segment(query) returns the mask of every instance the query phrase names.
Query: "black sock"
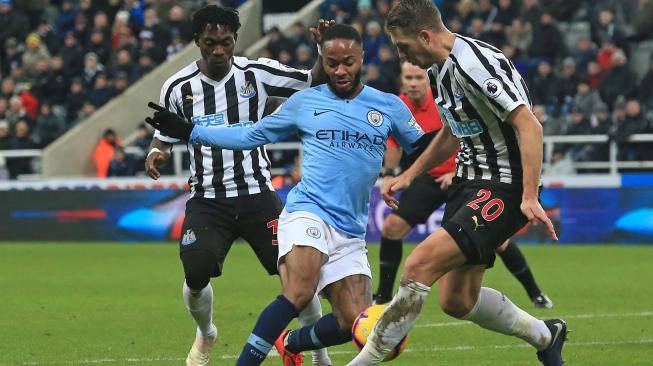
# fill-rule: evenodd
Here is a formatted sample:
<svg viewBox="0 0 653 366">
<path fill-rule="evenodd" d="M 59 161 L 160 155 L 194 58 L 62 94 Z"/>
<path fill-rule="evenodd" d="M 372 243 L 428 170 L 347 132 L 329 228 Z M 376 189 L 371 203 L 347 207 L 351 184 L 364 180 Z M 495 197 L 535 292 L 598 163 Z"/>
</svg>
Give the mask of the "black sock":
<svg viewBox="0 0 653 366">
<path fill-rule="evenodd" d="M 392 299 L 393 287 L 398 269 L 401 263 L 402 257 L 402 240 L 393 240 L 382 236 L 380 247 L 380 256 L 379 254 L 380 264 L 379 287 L 376 295 L 384 301 L 388 301 Z"/>
<path fill-rule="evenodd" d="M 351 329 L 341 329 L 337 320 L 333 314 L 327 314 L 318 320 L 314 325 L 306 326 L 296 330 L 292 330 L 289 334 L 286 341 L 286 349 L 293 353 L 298 353 L 304 351 L 317 349 L 346 343 L 352 340 Z"/>
<path fill-rule="evenodd" d="M 541 295 L 541 291 L 537 284 L 525 258 L 516 244 L 510 241 L 505 251 L 499 254 L 506 267 L 516 277 L 526 290 L 528 295 L 531 300 Z"/>
</svg>

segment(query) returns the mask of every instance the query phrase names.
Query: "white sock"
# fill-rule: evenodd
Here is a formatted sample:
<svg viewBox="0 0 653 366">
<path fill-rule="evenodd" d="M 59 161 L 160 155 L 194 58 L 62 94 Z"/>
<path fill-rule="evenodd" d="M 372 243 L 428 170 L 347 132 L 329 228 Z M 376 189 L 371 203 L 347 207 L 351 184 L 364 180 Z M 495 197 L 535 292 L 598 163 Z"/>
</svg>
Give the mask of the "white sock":
<svg viewBox="0 0 653 366">
<path fill-rule="evenodd" d="M 386 356 L 403 338 L 414 326 L 421 312 L 423 305 L 431 288 L 415 281 L 402 279 L 397 293 L 391 302 L 382 314 L 373 331 L 370 335 L 363 349 L 347 366 L 365 366 L 376 365 L 384 360 Z"/>
<path fill-rule="evenodd" d="M 546 348 L 550 342 L 551 336 L 550 331 L 543 321 L 538 319 L 527 313 L 515 305 L 503 294 L 491 288 L 482 287 L 477 301 L 473 309 L 465 316 L 462 319 L 474 322 L 480 326 L 487 329 L 504 334 L 518 337 L 524 340 L 539 350 Z"/>
<path fill-rule="evenodd" d="M 299 314 L 299 321 L 302 326 L 306 326 L 314 324 L 322 317 L 322 310 L 319 298 L 316 294 L 311 301 Z M 330 365 L 332 364 L 327 352 L 326 348 L 311 351 L 313 365 Z"/>
<path fill-rule="evenodd" d="M 183 289 L 183 295 L 184 301 L 190 313 L 194 319 L 197 325 L 198 334 L 206 338 L 215 338 L 217 335 L 217 329 L 212 323 L 212 319 L 213 291 L 210 283 L 197 294 L 194 295 L 184 280 Z"/>
</svg>

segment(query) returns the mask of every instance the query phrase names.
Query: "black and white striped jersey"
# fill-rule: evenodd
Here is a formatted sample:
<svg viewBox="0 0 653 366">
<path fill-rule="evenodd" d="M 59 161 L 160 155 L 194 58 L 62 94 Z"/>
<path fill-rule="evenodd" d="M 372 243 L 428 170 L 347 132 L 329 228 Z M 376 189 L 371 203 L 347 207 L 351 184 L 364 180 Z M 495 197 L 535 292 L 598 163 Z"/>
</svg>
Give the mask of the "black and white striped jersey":
<svg viewBox="0 0 653 366">
<path fill-rule="evenodd" d="M 457 156 L 456 176 L 468 180 L 482 179 L 500 182 L 522 184 L 522 170 L 517 131 L 509 124 L 505 122 L 509 114 L 520 105 L 527 105 L 530 109 L 531 103 L 526 84 L 510 60 L 494 47 L 478 40 L 457 35 L 453 48 L 442 67 L 434 65 L 428 72 L 436 104 L 443 121 L 459 140 L 461 148 Z"/>
<path fill-rule="evenodd" d="M 276 61 L 262 58 L 256 61 L 241 57 L 234 57 L 230 72 L 220 81 L 213 80 L 201 73 L 195 61 L 175 74 L 166 81 L 161 89 L 160 104 L 192 123 L 217 128 L 244 121 L 257 121 L 262 118 L 266 101 L 268 96 L 287 98 L 294 93 L 312 85 L 310 71 L 293 69 L 285 66 Z M 243 196 L 273 190 L 270 180 L 270 163 L 264 147 L 253 150 L 229 150 L 188 144 L 191 176 L 189 182 L 192 197 L 221 198 Z M 155 131 L 155 138 L 168 143 L 175 143 L 179 140 L 162 135 L 159 131 Z"/>
</svg>

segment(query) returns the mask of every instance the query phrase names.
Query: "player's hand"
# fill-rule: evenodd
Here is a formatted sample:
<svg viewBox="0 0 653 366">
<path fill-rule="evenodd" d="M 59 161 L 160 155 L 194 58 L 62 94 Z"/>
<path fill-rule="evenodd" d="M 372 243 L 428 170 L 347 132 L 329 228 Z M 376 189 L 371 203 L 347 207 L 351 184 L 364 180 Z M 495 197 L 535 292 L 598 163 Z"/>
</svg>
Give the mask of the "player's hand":
<svg viewBox="0 0 653 366">
<path fill-rule="evenodd" d="M 393 195 L 397 192 L 401 190 L 406 189 L 411 183 L 413 178 L 405 172 L 397 177 L 390 177 L 384 178 L 381 188 L 381 194 L 383 199 L 389 207 L 396 210 L 399 206 L 399 202 Z"/>
<path fill-rule="evenodd" d="M 442 175 L 436 178 L 435 181 L 440 184 L 440 188 L 443 190 L 447 190 L 452 183 L 453 178 L 455 174 L 454 172 L 450 172 Z"/>
<path fill-rule="evenodd" d="M 185 120 L 174 113 L 159 105 L 149 101 L 148 106 L 149 107 L 155 110 L 153 117 L 147 117 L 145 121 L 152 126 L 167 136 L 188 141 L 194 125 L 189 123 Z"/>
<path fill-rule="evenodd" d="M 164 152 L 155 151 L 150 153 L 147 157 L 145 161 L 145 170 L 147 175 L 156 181 L 161 175 L 157 168 L 159 166 L 166 162 L 169 158 L 168 154 L 162 153 Z"/>
<path fill-rule="evenodd" d="M 537 199 L 535 197 L 530 199 L 523 199 L 520 208 L 522 212 L 528 219 L 531 224 L 535 225 L 539 222 L 544 224 L 551 238 L 557 242 L 558 238 L 552 223 Z"/>
<path fill-rule="evenodd" d="M 315 27 L 311 27 L 310 26 L 309 31 L 312 35 L 314 40 L 317 44 L 320 44 L 322 40 L 322 35 L 327 28 L 336 24 L 334 20 L 328 20 L 320 19 L 317 26 Z"/>
</svg>

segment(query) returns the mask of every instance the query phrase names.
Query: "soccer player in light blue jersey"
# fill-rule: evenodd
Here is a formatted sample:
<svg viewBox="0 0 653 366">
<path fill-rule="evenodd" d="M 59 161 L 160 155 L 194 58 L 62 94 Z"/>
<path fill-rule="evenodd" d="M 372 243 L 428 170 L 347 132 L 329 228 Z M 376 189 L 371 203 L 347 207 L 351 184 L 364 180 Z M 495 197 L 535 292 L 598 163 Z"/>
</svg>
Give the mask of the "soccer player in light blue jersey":
<svg viewBox="0 0 653 366">
<path fill-rule="evenodd" d="M 415 153 L 428 140 L 404 103 L 397 97 L 360 84 L 360 72 L 363 55 L 360 34 L 351 26 L 337 25 L 326 29 L 322 40 L 323 66 L 329 78 L 328 84 L 297 92 L 284 103 L 280 110 L 256 123 L 235 124 L 225 128 L 192 126 L 171 113 L 154 106 L 158 111 L 147 121 L 167 135 L 188 140 L 192 143 L 231 149 L 252 149 L 265 144 L 278 141 L 292 133 L 298 132 L 302 142 L 304 154 L 302 181 L 289 192 L 285 208 L 278 221 L 279 258 L 278 264 L 284 291 L 262 312 L 237 362 L 238 366 L 260 365 L 274 344 L 283 356 L 284 365 L 302 365 L 301 351 L 342 344 L 351 340 L 351 327 L 356 316 L 371 304 L 371 276 L 364 239 L 367 225 L 370 193 L 379 175 L 388 137 L 391 133 L 408 153 Z M 294 331 L 283 330 L 316 293 L 321 293 L 330 301 L 333 311 L 313 324 Z"/>
</svg>

